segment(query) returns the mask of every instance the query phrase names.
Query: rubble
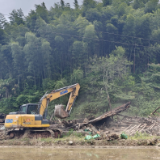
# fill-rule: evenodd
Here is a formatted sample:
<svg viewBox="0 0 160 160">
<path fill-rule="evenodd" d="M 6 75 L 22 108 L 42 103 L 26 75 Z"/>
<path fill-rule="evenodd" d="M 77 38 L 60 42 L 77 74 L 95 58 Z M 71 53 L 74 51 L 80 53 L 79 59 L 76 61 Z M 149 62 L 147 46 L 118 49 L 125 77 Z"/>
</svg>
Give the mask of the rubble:
<svg viewBox="0 0 160 160">
<path fill-rule="evenodd" d="M 112 110 L 107 112 L 100 116 L 94 119 L 90 120 L 89 121 L 86 117 L 80 124 L 79 120 L 65 121 L 64 119 L 62 122 L 65 127 L 66 130 L 71 128 L 78 132 L 80 130 L 86 130 L 91 132 L 92 134 L 93 135 L 98 133 L 99 134 L 103 137 L 108 137 L 109 141 L 110 140 L 116 139 L 117 136 L 114 135 L 120 135 L 122 132 L 130 136 L 132 136 L 136 134 L 137 133 L 146 133 L 150 135 L 160 136 L 160 127 L 159 123 L 160 119 L 155 117 L 146 117 L 148 118 L 140 117 L 132 117 L 120 114 L 119 113 L 129 108 L 130 102 L 127 103 L 122 105 Z M 114 116 L 117 115 L 113 119 L 109 118 Z M 97 124 L 98 122 L 98 126 Z"/>
</svg>

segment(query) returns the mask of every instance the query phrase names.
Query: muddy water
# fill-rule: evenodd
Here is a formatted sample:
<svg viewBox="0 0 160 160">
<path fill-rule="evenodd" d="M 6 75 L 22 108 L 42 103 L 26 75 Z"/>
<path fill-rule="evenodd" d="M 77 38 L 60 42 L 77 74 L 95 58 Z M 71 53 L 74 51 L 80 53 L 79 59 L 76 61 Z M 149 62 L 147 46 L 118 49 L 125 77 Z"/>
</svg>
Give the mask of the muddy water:
<svg viewBox="0 0 160 160">
<path fill-rule="evenodd" d="M 26 148 L 21 147 L 21 148 L 1 147 L 0 150 L 0 160 L 155 160 L 160 159 L 160 149 L 158 148 L 118 148 L 88 149 L 77 149 L 79 148 L 74 149 L 54 148 Z"/>
</svg>

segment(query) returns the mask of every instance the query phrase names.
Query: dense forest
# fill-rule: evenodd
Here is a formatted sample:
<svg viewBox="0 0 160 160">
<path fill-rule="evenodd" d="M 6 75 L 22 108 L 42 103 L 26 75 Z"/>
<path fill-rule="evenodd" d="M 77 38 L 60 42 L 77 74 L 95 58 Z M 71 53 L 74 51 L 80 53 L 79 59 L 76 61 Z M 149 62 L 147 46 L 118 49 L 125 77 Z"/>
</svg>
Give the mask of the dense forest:
<svg viewBox="0 0 160 160">
<path fill-rule="evenodd" d="M 79 96 L 73 109 L 72 116 L 85 116 L 90 114 L 97 115 L 126 102 L 131 101 L 131 107 L 127 114 L 146 116 L 152 112 L 156 107 L 160 106 L 160 48 L 160 5 L 158 0 L 102 0 L 102 2 L 98 2 L 94 0 L 84 0 L 82 5 L 79 5 L 77 0 L 74 0 L 74 8 L 71 8 L 69 3 L 60 0 L 60 2 L 53 4 L 49 10 L 46 8 L 45 3 L 35 5 L 35 10 L 31 10 L 26 17 L 21 9 L 13 10 L 9 15 L 9 21 L 6 20 L 3 14 L 0 14 L 0 112 L 17 111 L 20 104 L 38 102 L 45 92 L 60 88 L 75 83 L 79 83 L 81 87 Z M 68 95 L 51 103 L 49 107 L 49 115 L 53 112 L 55 104 L 60 103 L 66 104 L 68 99 Z"/>
</svg>

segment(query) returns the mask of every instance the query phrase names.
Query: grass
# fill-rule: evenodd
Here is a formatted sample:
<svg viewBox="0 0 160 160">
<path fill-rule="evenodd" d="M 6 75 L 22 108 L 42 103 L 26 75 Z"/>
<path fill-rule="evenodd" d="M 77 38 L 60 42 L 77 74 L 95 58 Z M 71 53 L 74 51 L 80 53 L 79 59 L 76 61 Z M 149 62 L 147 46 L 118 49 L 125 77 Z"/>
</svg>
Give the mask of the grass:
<svg viewBox="0 0 160 160">
<path fill-rule="evenodd" d="M 80 137 L 80 138 L 84 136 L 80 133 L 74 132 L 73 128 L 72 130 L 71 128 L 70 131 L 68 133 L 67 132 L 65 136 L 62 137 L 68 137 L 72 135 L 76 137 Z"/>
<path fill-rule="evenodd" d="M 53 138 L 51 137 L 47 138 L 41 138 L 41 141 L 46 142 L 52 142 L 53 140 Z"/>
<path fill-rule="evenodd" d="M 85 138 L 81 133 L 79 133 L 73 132 L 72 128 L 66 135 L 60 138 L 57 138 L 55 139 L 51 137 L 47 138 L 41 138 L 41 141 L 44 142 L 48 143 L 49 142 L 57 144 L 62 144 L 60 143 L 67 144 L 68 144 L 69 141 L 72 141 L 76 143 L 83 143 L 83 142 Z"/>
<path fill-rule="evenodd" d="M 128 139 L 133 140 L 146 140 L 156 138 L 160 138 L 159 136 L 152 136 L 146 133 L 136 132 L 137 133 L 133 136 L 128 136 Z"/>
</svg>

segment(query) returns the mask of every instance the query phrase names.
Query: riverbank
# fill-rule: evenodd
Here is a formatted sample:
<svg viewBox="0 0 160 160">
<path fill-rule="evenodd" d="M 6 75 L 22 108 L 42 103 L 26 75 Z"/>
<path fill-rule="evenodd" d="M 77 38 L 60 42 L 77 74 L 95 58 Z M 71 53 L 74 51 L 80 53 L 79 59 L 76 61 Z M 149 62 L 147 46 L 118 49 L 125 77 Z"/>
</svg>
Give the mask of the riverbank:
<svg viewBox="0 0 160 160">
<path fill-rule="evenodd" d="M 133 137 L 128 137 L 128 139 L 117 139 L 108 141 L 107 139 L 96 140 L 94 139 L 89 140 L 85 140 L 85 136 L 79 137 L 71 135 L 70 136 L 56 139 L 50 138 L 45 138 L 33 139 L 27 138 L 21 139 L 15 139 L 1 140 L 0 142 L 0 146 L 29 146 L 48 147 L 50 146 L 55 147 L 59 146 L 60 147 L 82 147 L 92 147 L 92 148 L 96 147 L 115 146 L 160 146 L 160 137 L 158 136 L 146 136 L 140 137 L 131 136 Z"/>
</svg>

